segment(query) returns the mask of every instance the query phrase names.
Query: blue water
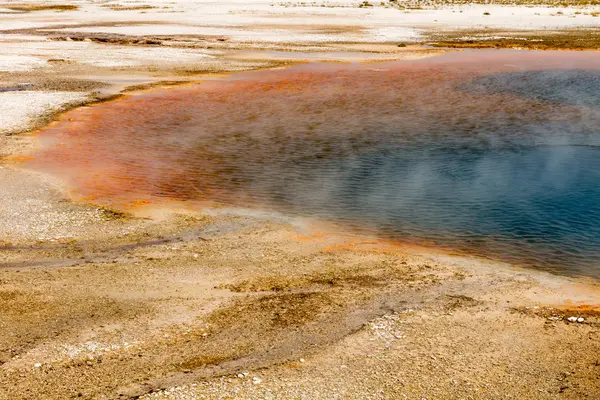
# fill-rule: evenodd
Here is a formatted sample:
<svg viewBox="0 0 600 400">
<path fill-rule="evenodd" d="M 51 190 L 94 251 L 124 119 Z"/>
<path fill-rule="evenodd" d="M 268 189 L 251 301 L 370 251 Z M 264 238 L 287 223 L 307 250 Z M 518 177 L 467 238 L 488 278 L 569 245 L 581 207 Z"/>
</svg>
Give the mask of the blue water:
<svg viewBox="0 0 600 400">
<path fill-rule="evenodd" d="M 431 107 L 413 108 L 409 105 L 397 112 L 399 119 L 382 118 L 377 125 L 369 111 L 363 112 L 363 132 L 348 134 L 353 140 L 333 134 L 337 142 L 322 140 L 297 143 L 295 138 L 286 143 L 287 149 L 280 149 L 274 143 L 272 160 L 266 165 L 253 163 L 246 164 L 244 176 L 259 199 L 267 198 L 289 212 L 340 222 L 344 226 L 386 237 L 435 244 L 494 257 L 513 263 L 573 274 L 600 276 L 600 71 L 567 69 L 494 74 L 458 84 L 455 90 L 483 95 L 507 94 L 527 101 L 534 111 L 511 108 L 501 101 L 496 108 L 487 106 L 485 113 L 471 115 L 465 104 L 457 103 L 454 115 L 436 104 Z M 348 127 L 342 122 L 337 128 L 342 131 Z M 379 111 L 386 109 L 374 101 Z"/>
<path fill-rule="evenodd" d="M 286 191 L 280 200 L 297 211 L 310 210 L 311 214 L 323 218 L 335 218 L 358 229 L 377 232 L 388 237 L 419 240 L 425 238 L 432 242 L 460 249 L 495 255 L 511 262 L 583 274 L 597 274 L 594 264 L 600 248 L 600 148 L 585 146 L 549 146 L 527 147 L 516 150 L 480 150 L 473 148 L 434 148 L 426 147 L 372 149 L 354 158 L 322 163 L 319 174 L 294 177 L 294 191 Z"/>
</svg>

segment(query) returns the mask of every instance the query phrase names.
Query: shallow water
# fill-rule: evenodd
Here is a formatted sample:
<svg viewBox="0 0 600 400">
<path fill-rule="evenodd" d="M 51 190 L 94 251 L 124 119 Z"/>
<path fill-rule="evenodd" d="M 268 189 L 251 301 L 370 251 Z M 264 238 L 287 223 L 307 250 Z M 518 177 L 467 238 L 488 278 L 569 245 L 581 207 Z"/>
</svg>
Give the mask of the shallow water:
<svg viewBox="0 0 600 400">
<path fill-rule="evenodd" d="M 600 276 L 600 54 L 596 52 L 542 52 L 482 51 L 449 54 L 425 60 L 356 65 L 311 64 L 283 70 L 240 74 L 226 80 L 134 96 L 127 99 L 77 110 L 41 133 L 42 149 L 27 165 L 63 176 L 80 196 L 102 204 L 121 206 L 137 201 L 156 202 L 166 199 L 255 207 L 333 221 L 341 227 L 391 238 L 439 245 L 565 273 Z"/>
</svg>

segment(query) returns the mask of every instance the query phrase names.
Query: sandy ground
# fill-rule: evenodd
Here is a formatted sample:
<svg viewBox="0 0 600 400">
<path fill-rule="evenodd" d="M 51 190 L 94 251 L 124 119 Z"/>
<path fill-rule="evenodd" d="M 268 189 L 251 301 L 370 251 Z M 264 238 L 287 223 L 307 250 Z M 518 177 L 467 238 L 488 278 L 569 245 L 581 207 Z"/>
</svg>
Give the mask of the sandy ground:
<svg viewBox="0 0 600 400">
<path fill-rule="evenodd" d="M 428 57 L 445 50 L 422 45 L 428 43 L 513 47 L 543 40 L 549 46 L 569 48 L 584 36 L 590 48 L 598 48 L 594 31 L 600 22 L 597 5 L 563 7 L 423 4 L 422 10 L 390 3 L 361 8 L 356 1 L 328 1 L 312 3 L 253 1 L 76 2 L 74 9 L 61 9 L 67 2 L 44 2 L 59 9 L 39 9 L 39 2 L 0 3 L 0 399 L 133 398 L 153 399 L 276 398 L 303 399 L 484 399 L 600 399 L 600 290 L 599 282 L 558 276 L 479 259 L 366 238 L 343 236 L 308 221 L 238 210 L 145 209 L 134 215 L 72 202 L 67 188 L 52 177 L 19 169 L 19 156 L 36 147 L 36 135 L 24 133 L 49 122 L 62 110 L 89 102 L 106 100 L 124 92 L 211 79 L 229 71 L 276 68 L 308 60 L 353 62 Z"/>
<path fill-rule="evenodd" d="M 598 398 L 598 387 L 600 332 L 598 284 L 464 257 L 450 256 L 378 241 L 319 233 L 301 221 L 268 221 L 255 216 L 195 214 L 181 212 L 153 213 L 154 219 L 133 218 L 60 201 L 53 189 L 39 190 L 29 195 L 42 210 L 35 222 L 30 220 L 26 235 L 41 227 L 42 237 L 3 246 L 0 329 L 0 396 L 7 399 L 46 398 L 153 398 L 176 399 L 217 398 L 388 398 Z M 73 230 L 65 237 L 65 216 Z M 582 322 L 568 322 L 569 317 L 583 318 Z"/>
</svg>

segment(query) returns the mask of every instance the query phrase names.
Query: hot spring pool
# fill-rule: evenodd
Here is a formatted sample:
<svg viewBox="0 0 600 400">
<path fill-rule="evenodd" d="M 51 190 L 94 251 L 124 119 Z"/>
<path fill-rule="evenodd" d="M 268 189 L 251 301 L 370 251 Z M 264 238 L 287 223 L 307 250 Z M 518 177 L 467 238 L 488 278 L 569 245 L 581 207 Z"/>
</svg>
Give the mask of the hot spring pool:
<svg viewBox="0 0 600 400">
<path fill-rule="evenodd" d="M 600 277 L 600 52 L 466 51 L 422 60 L 364 64 L 309 64 L 282 70 L 238 74 L 223 80 L 164 91 L 155 91 L 73 111 L 40 133 L 41 149 L 26 166 L 62 176 L 79 196 L 103 205 L 124 206 L 136 201 L 159 202 L 163 199 L 177 199 L 191 204 L 208 200 L 218 204 L 258 208 L 331 221 L 341 228 L 388 238 L 429 243 L 565 273 Z"/>
</svg>

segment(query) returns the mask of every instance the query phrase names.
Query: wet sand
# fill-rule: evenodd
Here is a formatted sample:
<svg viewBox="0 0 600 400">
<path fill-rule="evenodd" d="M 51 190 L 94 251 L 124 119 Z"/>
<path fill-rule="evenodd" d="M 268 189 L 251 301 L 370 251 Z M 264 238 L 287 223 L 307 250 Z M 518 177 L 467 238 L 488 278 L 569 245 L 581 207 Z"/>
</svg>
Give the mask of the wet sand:
<svg viewBox="0 0 600 400">
<path fill-rule="evenodd" d="M 32 60 L 17 60 L 27 69 L 0 73 L 1 88 L 33 84 L 25 90 L 0 93 L 26 93 L 36 98 L 29 112 L 0 139 L 0 399 L 130 398 L 185 399 L 222 398 L 362 398 L 385 399 L 416 398 L 484 398 L 591 399 L 600 397 L 600 287 L 597 281 L 557 276 L 483 259 L 370 238 L 334 233 L 315 221 L 241 209 L 208 208 L 193 212 L 173 202 L 167 207 L 136 207 L 133 214 L 102 208 L 76 198 L 64 182 L 49 174 L 21 169 L 19 157 L 38 146 L 36 135 L 15 135 L 45 124 L 59 111 L 80 102 L 97 101 L 124 91 L 201 81 L 234 70 L 285 66 L 297 60 L 248 59 L 247 52 L 258 46 L 236 43 L 244 51 L 243 60 L 205 57 L 215 49 L 203 49 L 204 55 L 143 44 L 106 43 L 82 40 L 51 41 L 11 36 L 11 46 L 32 47 L 45 64 L 42 68 L 28 70 Z M 390 44 L 322 42 L 301 45 L 324 52 L 339 50 L 391 52 Z M 64 25 L 70 12 L 39 11 L 43 25 Z M 431 55 L 431 49 L 394 46 L 399 58 Z M 40 22 L 26 23 L 32 13 L 11 21 L 14 29 L 31 29 Z M 119 19 L 149 19 L 141 10 L 111 11 L 125 15 Z M 203 39 L 203 46 L 223 46 L 217 36 Z M 127 65 L 113 63 L 132 50 Z M 52 92 L 51 110 L 40 99 Z M 6 120 L 13 114 L 0 107 Z M 355 34 L 355 28 L 334 31 Z M 39 35 L 35 32 L 21 32 L 14 35 Z M 11 95 L 4 104 L 19 100 Z"/>
</svg>

